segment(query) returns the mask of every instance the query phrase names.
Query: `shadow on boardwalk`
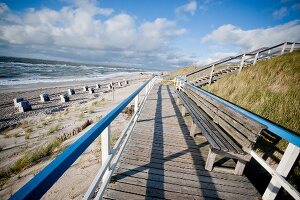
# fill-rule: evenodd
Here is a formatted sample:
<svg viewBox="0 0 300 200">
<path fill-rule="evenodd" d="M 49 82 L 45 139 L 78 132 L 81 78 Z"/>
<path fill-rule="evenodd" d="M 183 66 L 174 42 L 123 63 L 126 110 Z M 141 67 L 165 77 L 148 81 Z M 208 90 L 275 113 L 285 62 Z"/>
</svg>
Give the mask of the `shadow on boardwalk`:
<svg viewBox="0 0 300 200">
<path fill-rule="evenodd" d="M 203 137 L 199 143 L 189 136 L 189 132 L 188 127 L 175 102 L 174 93 L 169 86 L 156 85 L 147 100 L 138 122 L 135 127 L 117 170 L 103 198 L 116 199 L 204 199 L 210 198 L 220 199 L 253 199 L 258 197 L 257 192 L 246 177 L 206 171 L 204 166 L 208 151 L 208 143 Z"/>
</svg>

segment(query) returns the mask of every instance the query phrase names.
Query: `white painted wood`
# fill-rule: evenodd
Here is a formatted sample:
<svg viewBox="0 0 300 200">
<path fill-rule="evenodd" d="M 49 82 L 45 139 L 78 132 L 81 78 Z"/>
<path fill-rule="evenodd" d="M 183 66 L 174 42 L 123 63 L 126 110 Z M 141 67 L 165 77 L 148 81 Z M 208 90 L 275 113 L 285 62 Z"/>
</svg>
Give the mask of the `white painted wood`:
<svg viewBox="0 0 300 200">
<path fill-rule="evenodd" d="M 138 111 L 139 103 L 139 94 L 135 96 L 137 97 L 134 98 L 134 103 L 135 101 L 134 106 L 134 112 L 136 113 Z"/>
<path fill-rule="evenodd" d="M 110 124 L 109 126 L 105 128 L 103 132 L 101 134 L 101 145 L 102 161 L 102 166 L 108 158 L 111 153 L 111 149 L 110 134 Z M 108 179 L 109 169 L 110 171 L 110 166 L 108 166 L 104 175 L 103 174 L 103 178 L 104 180 Z"/>
<path fill-rule="evenodd" d="M 281 55 L 283 55 L 285 51 L 287 44 L 288 43 L 284 43 L 281 51 Z"/>
<path fill-rule="evenodd" d="M 286 178 L 290 171 L 299 154 L 299 148 L 291 143 L 290 142 L 278 166 L 276 170 L 282 177 Z M 265 192 L 264 191 L 263 199 L 274 200 L 278 193 L 281 187 L 281 184 L 273 177 L 270 182 Z"/>
<path fill-rule="evenodd" d="M 244 53 L 241 59 L 241 62 L 239 67 L 239 71 L 240 73 L 242 69 L 244 64 L 245 59 L 245 55 Z"/>
<path fill-rule="evenodd" d="M 211 73 L 210 73 L 209 86 L 211 84 L 214 70 L 215 65 L 213 63 Z"/>
<path fill-rule="evenodd" d="M 256 64 L 259 54 L 259 52 L 257 52 L 254 59 L 253 64 L 254 66 Z"/>
<path fill-rule="evenodd" d="M 102 199 L 103 193 L 104 195 L 105 190 L 109 183 L 111 177 L 119 161 L 129 139 L 132 132 L 133 128 L 136 123 L 139 116 L 143 107 L 144 107 L 148 95 L 142 100 L 141 105 L 141 109 L 133 115 L 133 116 L 127 126 L 123 131 L 120 137 L 116 143 L 113 150 L 113 154 L 116 154 L 113 159 L 112 163 L 111 164 L 111 169 L 109 172 L 108 176 L 109 178 L 105 181 L 103 181 L 103 182 L 98 192 L 97 191 L 97 196 L 93 199 Z M 92 193 L 94 194 L 91 196 L 94 196 L 95 189 Z M 155 79 L 152 83 L 153 85 L 154 83 Z"/>
<path fill-rule="evenodd" d="M 291 47 L 290 52 L 293 52 L 295 45 L 295 43 L 293 43 Z"/>
<path fill-rule="evenodd" d="M 294 198 L 296 199 L 300 199 L 300 193 L 285 180 L 280 174 L 266 163 L 265 160 L 264 160 L 252 150 L 250 153 L 253 158 L 263 167 L 271 174 L 273 178 L 275 178 L 278 183 Z"/>
</svg>

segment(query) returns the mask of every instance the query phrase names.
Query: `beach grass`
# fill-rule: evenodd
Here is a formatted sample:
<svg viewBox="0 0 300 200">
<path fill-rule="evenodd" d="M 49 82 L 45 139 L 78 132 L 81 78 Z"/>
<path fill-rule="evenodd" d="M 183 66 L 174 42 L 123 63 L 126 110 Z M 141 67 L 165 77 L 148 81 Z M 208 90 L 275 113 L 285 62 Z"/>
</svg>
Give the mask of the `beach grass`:
<svg viewBox="0 0 300 200">
<path fill-rule="evenodd" d="M 47 131 L 46 134 L 49 135 L 54 133 L 59 130 L 59 124 L 54 124 L 56 125 L 52 125 Z"/>
<path fill-rule="evenodd" d="M 43 158 L 52 154 L 56 147 L 57 147 L 61 144 L 61 140 L 55 139 L 46 144 L 46 145 L 33 151 L 29 151 L 27 152 L 18 159 L 11 165 L 10 166 L 0 170 L 0 186 L 2 186 L 6 181 L 9 178 L 14 174 L 18 173 L 24 169 L 37 163 Z"/>
<path fill-rule="evenodd" d="M 300 108 L 300 81 L 300 52 L 298 51 L 292 53 L 280 56 L 267 61 L 258 62 L 255 66 L 244 69 L 241 73 L 227 76 L 208 86 L 203 86 L 204 89 L 246 109 L 251 111 L 293 131 L 299 135 L 300 135 Z"/>
</svg>

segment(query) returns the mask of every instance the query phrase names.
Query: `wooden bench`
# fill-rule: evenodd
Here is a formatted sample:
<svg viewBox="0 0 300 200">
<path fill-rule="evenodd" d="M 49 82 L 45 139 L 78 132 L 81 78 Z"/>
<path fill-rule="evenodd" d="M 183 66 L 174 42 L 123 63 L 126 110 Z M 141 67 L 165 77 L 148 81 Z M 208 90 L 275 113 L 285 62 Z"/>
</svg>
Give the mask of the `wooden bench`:
<svg viewBox="0 0 300 200">
<path fill-rule="evenodd" d="M 193 137 L 197 126 L 210 144 L 209 154 L 206 162 L 205 169 L 210 171 L 213 170 L 216 155 L 220 155 L 222 157 L 232 158 L 237 160 L 235 170 L 217 167 L 215 169 L 227 172 L 231 172 L 237 175 L 242 175 L 246 164 L 251 158 L 250 151 L 260 135 L 261 131 L 266 128 L 266 127 L 255 121 L 232 109 L 187 85 L 184 87 L 184 91 L 177 91 L 178 96 L 177 103 L 183 102 L 182 103 L 181 111 L 184 117 L 187 110 L 193 121 L 190 133 Z"/>
</svg>

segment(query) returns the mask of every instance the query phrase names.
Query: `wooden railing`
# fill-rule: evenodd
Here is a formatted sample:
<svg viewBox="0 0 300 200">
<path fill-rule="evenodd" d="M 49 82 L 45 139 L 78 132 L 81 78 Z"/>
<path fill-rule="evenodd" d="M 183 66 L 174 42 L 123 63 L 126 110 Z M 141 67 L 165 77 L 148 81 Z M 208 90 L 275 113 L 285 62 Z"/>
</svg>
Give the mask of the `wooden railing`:
<svg viewBox="0 0 300 200">
<path fill-rule="evenodd" d="M 201 68 L 188 73 L 185 75 L 186 79 L 193 83 L 193 82 L 202 77 L 205 76 L 209 75 L 210 76 L 209 81 L 209 85 L 212 81 L 212 77 L 217 70 L 218 67 L 227 66 L 238 66 L 239 68 L 239 73 L 245 66 L 250 65 L 255 65 L 258 60 L 268 59 L 269 58 L 277 55 L 281 55 L 287 53 L 292 52 L 296 49 L 300 49 L 300 43 L 296 42 L 286 42 L 270 47 L 265 47 L 246 53 L 241 54 L 236 56 L 231 56 L 217 61 L 206 65 L 202 67 Z M 207 72 L 208 69 L 210 69 L 210 72 Z"/>
<path fill-rule="evenodd" d="M 85 195 L 83 199 L 89 199 L 96 195 L 96 199 L 100 199 L 107 186 L 114 171 L 130 135 L 150 91 L 157 77 L 152 77 L 142 85 L 126 99 L 115 108 L 100 121 L 97 123 L 88 131 L 65 150 L 55 159 L 13 195 L 10 199 L 40 199 L 50 188 L 89 146 L 100 134 L 101 136 L 102 165 L 96 176 Z M 113 148 L 111 147 L 110 136 L 110 125 L 114 120 L 124 109 L 128 105 L 132 102 L 134 100 L 134 114 Z M 140 101 L 140 94 L 144 89 L 145 95 L 142 101 Z M 100 188 L 95 195 L 95 192 L 99 186 Z M 100 181 L 102 185 L 99 185 Z"/>
<path fill-rule="evenodd" d="M 174 81 L 177 88 L 184 91 L 183 86 L 187 84 L 193 89 L 202 93 L 215 100 L 256 121 L 266 126 L 268 131 L 276 135 L 289 142 L 288 146 L 279 164 L 275 170 L 263 159 L 254 151 L 252 149 L 250 153 L 254 159 L 272 175 L 272 178 L 262 197 L 265 200 L 274 200 L 278 193 L 280 188 L 283 187 L 292 197 L 296 199 L 300 199 L 300 193 L 292 186 L 288 183 L 285 179 L 296 161 L 300 151 L 300 137 L 294 133 L 262 117 L 250 112 L 227 101 L 208 92 L 203 89 L 197 87 L 183 79 L 177 76 Z"/>
</svg>

